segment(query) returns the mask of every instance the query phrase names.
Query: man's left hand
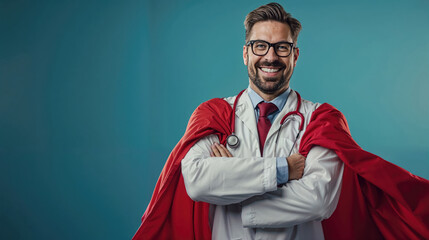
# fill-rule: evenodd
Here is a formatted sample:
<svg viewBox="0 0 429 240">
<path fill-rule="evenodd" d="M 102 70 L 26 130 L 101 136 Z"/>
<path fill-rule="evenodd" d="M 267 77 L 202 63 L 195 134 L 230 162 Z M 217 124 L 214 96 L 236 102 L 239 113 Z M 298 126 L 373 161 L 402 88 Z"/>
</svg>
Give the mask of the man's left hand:
<svg viewBox="0 0 429 240">
<path fill-rule="evenodd" d="M 233 157 L 232 155 L 227 149 L 224 145 L 220 144 L 215 142 L 211 147 L 212 149 L 211 156 L 214 157 Z"/>
</svg>

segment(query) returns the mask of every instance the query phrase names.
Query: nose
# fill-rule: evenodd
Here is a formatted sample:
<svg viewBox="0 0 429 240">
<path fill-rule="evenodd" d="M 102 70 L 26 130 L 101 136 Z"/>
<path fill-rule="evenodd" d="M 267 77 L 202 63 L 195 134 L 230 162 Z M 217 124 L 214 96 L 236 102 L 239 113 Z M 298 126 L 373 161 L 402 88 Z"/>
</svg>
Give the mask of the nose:
<svg viewBox="0 0 429 240">
<path fill-rule="evenodd" d="M 275 60 L 279 58 L 274 49 L 274 46 L 270 46 L 270 47 L 266 55 L 264 56 L 267 61 L 271 61 Z"/>
</svg>

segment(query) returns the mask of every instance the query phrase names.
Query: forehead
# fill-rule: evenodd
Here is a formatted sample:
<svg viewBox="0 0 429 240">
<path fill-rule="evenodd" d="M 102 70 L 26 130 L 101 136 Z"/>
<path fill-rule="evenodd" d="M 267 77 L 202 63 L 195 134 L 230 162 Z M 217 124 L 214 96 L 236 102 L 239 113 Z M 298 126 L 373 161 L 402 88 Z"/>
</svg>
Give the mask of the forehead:
<svg viewBox="0 0 429 240">
<path fill-rule="evenodd" d="M 250 36 L 249 40 L 263 40 L 274 43 L 277 42 L 282 41 L 286 41 L 293 42 L 290 28 L 288 24 L 279 22 L 277 21 L 262 21 L 254 24 L 251 30 Z"/>
</svg>

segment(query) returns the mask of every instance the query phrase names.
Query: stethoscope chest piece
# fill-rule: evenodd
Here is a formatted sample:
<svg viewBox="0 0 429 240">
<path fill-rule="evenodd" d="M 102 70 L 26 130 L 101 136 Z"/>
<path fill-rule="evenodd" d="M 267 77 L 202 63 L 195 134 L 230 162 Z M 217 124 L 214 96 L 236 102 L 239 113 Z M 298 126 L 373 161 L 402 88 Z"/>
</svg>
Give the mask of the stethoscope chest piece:
<svg viewBox="0 0 429 240">
<path fill-rule="evenodd" d="M 239 145 L 239 140 L 237 136 L 233 133 L 232 134 L 228 136 L 226 140 L 227 144 L 230 148 L 237 148 Z"/>
</svg>

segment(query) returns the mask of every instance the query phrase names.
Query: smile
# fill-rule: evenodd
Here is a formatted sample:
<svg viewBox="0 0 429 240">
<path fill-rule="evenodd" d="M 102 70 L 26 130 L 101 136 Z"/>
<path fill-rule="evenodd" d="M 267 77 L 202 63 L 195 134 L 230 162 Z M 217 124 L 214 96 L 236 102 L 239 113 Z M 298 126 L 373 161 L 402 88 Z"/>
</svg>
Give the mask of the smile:
<svg viewBox="0 0 429 240">
<path fill-rule="evenodd" d="M 278 68 L 262 68 L 264 67 L 260 68 L 263 72 L 270 73 L 274 73 L 280 71 L 280 69 Z"/>
</svg>

